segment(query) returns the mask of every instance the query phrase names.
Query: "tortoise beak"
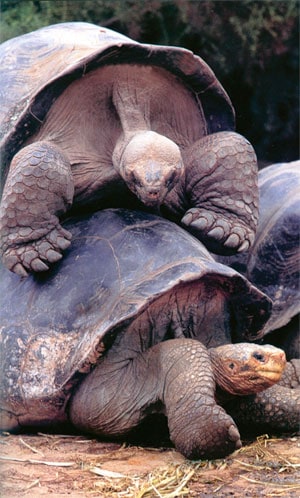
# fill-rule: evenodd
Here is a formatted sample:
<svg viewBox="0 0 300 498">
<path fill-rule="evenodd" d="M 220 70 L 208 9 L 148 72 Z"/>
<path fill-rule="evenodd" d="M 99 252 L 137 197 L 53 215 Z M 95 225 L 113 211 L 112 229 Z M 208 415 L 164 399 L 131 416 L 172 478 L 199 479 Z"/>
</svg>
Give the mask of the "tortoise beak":
<svg viewBox="0 0 300 498">
<path fill-rule="evenodd" d="M 256 360 L 260 362 L 260 363 L 257 369 L 262 376 L 274 382 L 274 383 L 279 381 L 286 365 L 286 356 L 284 351 L 277 350 L 277 353 L 266 353 L 266 357 L 263 362 L 260 359 Z M 255 359 L 255 352 L 253 355 Z"/>
</svg>

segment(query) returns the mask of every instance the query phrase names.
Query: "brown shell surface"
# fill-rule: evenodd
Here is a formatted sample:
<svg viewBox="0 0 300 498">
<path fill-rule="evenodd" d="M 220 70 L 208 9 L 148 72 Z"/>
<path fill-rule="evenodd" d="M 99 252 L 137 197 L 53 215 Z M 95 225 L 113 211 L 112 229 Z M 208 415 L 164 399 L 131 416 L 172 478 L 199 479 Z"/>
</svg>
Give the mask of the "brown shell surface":
<svg viewBox="0 0 300 498">
<path fill-rule="evenodd" d="M 0 121 L 1 125 L 0 148 L 2 159 L 2 168 L 6 168 L 12 157 L 28 137 L 35 133 L 46 117 L 48 110 L 56 99 L 72 81 L 83 77 L 88 72 L 102 65 L 133 62 L 160 66 L 170 71 L 180 78 L 196 95 L 200 99 L 204 115 L 207 133 L 229 129 L 234 129 L 235 123 L 234 111 L 228 96 L 211 69 L 202 59 L 186 49 L 175 47 L 141 44 L 113 31 L 88 23 L 75 22 L 52 25 L 7 41 L 0 46 L 0 64 L 2 69 L 0 79 Z"/>
<path fill-rule="evenodd" d="M 96 363 L 104 348 L 103 341 L 110 340 L 112 333 L 127 326 L 157 299 L 179 286 L 192 283 L 198 287 L 205 277 L 213 287 L 225 295 L 230 304 L 236 326 L 240 328 L 245 338 L 255 339 L 270 314 L 270 301 L 235 270 L 216 262 L 201 243 L 175 224 L 150 214 L 120 210 L 104 210 L 78 220 L 66 222 L 64 226 L 73 233 L 73 242 L 63 259 L 48 272 L 23 279 L 5 269 L 0 269 L 0 376 L 2 380 L 0 388 L 0 408 L 6 413 L 21 414 L 25 421 L 30 409 L 31 421 L 64 420 L 65 405 L 75 383 L 83 373 L 87 373 L 90 366 Z"/>
</svg>

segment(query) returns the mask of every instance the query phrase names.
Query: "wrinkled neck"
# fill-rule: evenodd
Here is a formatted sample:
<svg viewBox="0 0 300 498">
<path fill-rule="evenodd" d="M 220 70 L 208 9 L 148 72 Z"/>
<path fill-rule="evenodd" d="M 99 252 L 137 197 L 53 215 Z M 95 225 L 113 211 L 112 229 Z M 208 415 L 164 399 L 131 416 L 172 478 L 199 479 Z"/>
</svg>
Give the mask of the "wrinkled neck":
<svg viewBox="0 0 300 498">
<path fill-rule="evenodd" d="M 113 85 L 113 93 L 112 95 L 113 103 L 119 116 L 123 132 L 124 137 L 135 132 L 150 130 L 150 106 L 149 89 L 144 88 L 141 84 L 138 78 L 133 78 L 128 73 L 124 75 L 124 71 L 120 74 L 120 69 L 116 69 L 116 78 Z"/>
<path fill-rule="evenodd" d="M 113 87 L 113 95 L 112 93 L 113 102 L 120 120 L 122 129 L 122 133 L 117 142 L 112 157 L 114 167 L 126 182 L 126 175 L 121 166 L 123 153 L 129 143 L 136 134 L 150 130 L 150 113 L 149 98 L 147 99 L 147 95 L 139 85 L 137 81 L 132 82 L 128 75 L 120 74 L 120 70 L 116 68 L 116 78 Z"/>
<path fill-rule="evenodd" d="M 112 158 L 113 165 L 115 169 L 120 175 L 124 180 L 126 183 L 126 177 L 124 172 L 121 167 L 122 160 L 122 156 L 127 146 L 134 135 L 134 133 L 129 133 L 125 135 L 123 134 L 122 134 L 117 141 L 115 147 L 113 151 Z"/>
</svg>

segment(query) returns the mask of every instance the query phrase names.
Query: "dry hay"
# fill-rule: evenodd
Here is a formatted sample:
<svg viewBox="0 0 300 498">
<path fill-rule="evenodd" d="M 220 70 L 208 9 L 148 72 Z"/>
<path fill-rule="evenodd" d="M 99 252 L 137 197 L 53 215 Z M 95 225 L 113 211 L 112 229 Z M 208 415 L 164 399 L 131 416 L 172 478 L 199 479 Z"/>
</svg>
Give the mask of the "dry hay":
<svg viewBox="0 0 300 498">
<path fill-rule="evenodd" d="M 4 485 L 3 497 L 24 496 L 41 496 L 40 490 L 47 485 L 50 496 L 66 496 L 71 492 L 72 496 L 114 498 L 149 498 L 156 497 L 171 498 L 188 496 L 195 497 L 208 497 L 216 493 L 222 496 L 269 496 L 298 497 L 300 493 L 299 473 L 300 469 L 299 441 L 298 437 L 280 438 L 272 438 L 266 435 L 258 437 L 255 442 L 248 444 L 225 459 L 197 461 L 193 462 L 185 460 L 173 449 L 148 449 L 132 446 L 109 444 L 103 447 L 103 443 L 79 436 L 68 436 L 42 434 L 35 436 L 21 436 L 4 435 L 1 439 L 6 455 L 1 452 L 0 458 L 2 465 L 6 464 L 2 478 Z M 124 472 L 127 463 L 134 458 L 138 458 L 143 454 L 145 459 L 157 456 L 162 459 L 167 456 L 164 463 L 149 471 L 141 469 L 132 473 L 132 468 Z M 8 475 L 7 468 L 15 468 L 9 483 L 5 486 Z M 16 455 L 9 452 L 11 444 L 24 451 L 18 451 Z M 285 445 L 284 453 L 280 449 L 287 442 L 294 451 L 290 453 Z M 23 475 L 17 469 L 31 468 L 31 471 Z M 125 466 L 118 471 L 119 462 L 125 462 Z M 110 464 L 114 465 L 114 470 L 109 470 Z M 64 446 L 69 450 L 64 452 Z"/>
</svg>

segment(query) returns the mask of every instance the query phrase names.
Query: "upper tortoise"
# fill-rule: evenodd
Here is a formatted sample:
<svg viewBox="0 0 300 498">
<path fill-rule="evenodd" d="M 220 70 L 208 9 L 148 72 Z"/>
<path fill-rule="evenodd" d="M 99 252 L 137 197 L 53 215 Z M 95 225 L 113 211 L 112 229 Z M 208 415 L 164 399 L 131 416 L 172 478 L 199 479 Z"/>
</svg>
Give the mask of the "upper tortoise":
<svg viewBox="0 0 300 498">
<path fill-rule="evenodd" d="M 1 45 L 0 113 L 2 136 L 0 145 L 5 184 L 1 205 L 0 224 L 1 254 L 6 267 L 20 275 L 27 275 L 27 271 L 45 271 L 50 264 L 61 258 L 61 254 L 70 244 L 71 234 L 61 227 L 59 219 L 72 209 L 101 209 L 107 207 L 147 207 L 183 225 L 205 243 L 209 250 L 226 254 L 247 249 L 252 243 L 257 222 L 257 164 L 253 148 L 245 138 L 234 132 L 235 120 L 231 102 L 210 68 L 201 58 L 182 48 L 140 44 L 118 33 L 88 23 L 68 23 L 50 26 L 10 40 Z"/>
</svg>

